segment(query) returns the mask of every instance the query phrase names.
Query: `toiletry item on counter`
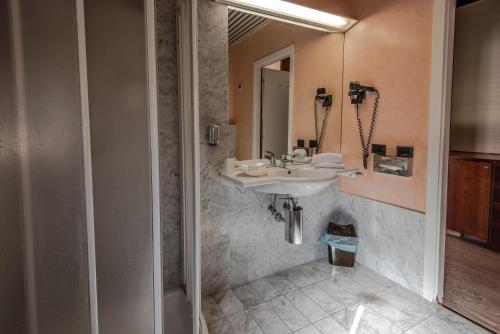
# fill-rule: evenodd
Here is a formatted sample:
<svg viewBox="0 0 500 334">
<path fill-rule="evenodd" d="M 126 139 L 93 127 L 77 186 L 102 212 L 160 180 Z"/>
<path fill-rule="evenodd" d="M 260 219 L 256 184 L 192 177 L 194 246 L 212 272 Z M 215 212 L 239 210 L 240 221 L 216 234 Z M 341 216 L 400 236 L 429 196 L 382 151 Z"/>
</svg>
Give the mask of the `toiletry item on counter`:
<svg viewBox="0 0 500 334">
<path fill-rule="evenodd" d="M 257 159 L 255 160 L 245 160 L 240 162 L 240 170 L 244 172 L 246 175 L 253 176 L 262 176 L 267 175 L 267 167 L 269 162 L 267 160 L 261 159 Z"/>
<path fill-rule="evenodd" d="M 306 153 L 306 156 L 310 156 L 309 152 L 309 148 L 305 147 L 305 140 L 303 139 L 297 139 L 297 146 L 293 147 L 293 150 L 294 152 L 299 149 L 303 149 Z"/>
<path fill-rule="evenodd" d="M 343 163 L 343 158 L 342 153 L 322 153 L 316 155 L 312 157 L 312 163 L 315 167 L 320 168 L 328 168 L 343 169 L 346 167 Z"/>
<path fill-rule="evenodd" d="M 239 163 L 240 163 L 237 159 L 233 157 L 234 158 L 226 158 L 225 160 L 225 164 L 224 173 L 229 174 L 235 171 L 235 169 L 239 168 Z"/>
<path fill-rule="evenodd" d="M 309 155 L 312 156 L 316 155 L 318 153 L 317 150 L 317 141 L 315 140 L 309 140 Z"/>
<path fill-rule="evenodd" d="M 265 159 L 259 159 L 238 161 L 236 158 L 226 158 L 225 161 L 225 169 L 224 173 L 229 174 L 233 173 L 237 171 L 242 171 L 246 174 L 250 176 L 260 176 L 267 175 L 267 168 L 269 165 L 269 161 Z"/>
<path fill-rule="evenodd" d="M 292 159 L 294 163 L 308 163 L 312 160 L 310 159 L 312 158 L 308 157 L 307 152 L 304 148 L 296 148 L 292 154 Z"/>
</svg>

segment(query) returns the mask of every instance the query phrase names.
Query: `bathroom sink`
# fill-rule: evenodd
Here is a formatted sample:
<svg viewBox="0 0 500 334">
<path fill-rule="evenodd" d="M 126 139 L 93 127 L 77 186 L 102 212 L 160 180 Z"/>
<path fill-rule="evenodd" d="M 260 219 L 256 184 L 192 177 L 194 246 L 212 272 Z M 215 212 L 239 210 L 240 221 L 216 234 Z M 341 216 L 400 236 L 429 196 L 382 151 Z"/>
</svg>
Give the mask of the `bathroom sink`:
<svg viewBox="0 0 500 334">
<path fill-rule="evenodd" d="M 297 167 L 293 166 L 287 169 L 274 167 L 268 169 L 268 175 L 255 177 L 245 175 L 243 172 L 237 172 L 230 174 L 224 174 L 222 177 L 234 183 L 246 188 L 251 188 L 258 192 L 275 194 L 288 195 L 295 197 L 311 196 L 326 188 L 337 176 L 337 171 L 333 169 L 317 169 L 311 166 L 303 166 Z"/>
</svg>

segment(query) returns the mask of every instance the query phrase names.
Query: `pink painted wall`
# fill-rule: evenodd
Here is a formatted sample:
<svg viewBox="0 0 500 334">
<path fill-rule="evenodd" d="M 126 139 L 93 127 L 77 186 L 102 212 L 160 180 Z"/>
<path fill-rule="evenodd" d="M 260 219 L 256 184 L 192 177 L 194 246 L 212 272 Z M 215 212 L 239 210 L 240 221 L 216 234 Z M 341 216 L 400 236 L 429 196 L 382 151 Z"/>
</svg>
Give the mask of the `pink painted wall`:
<svg viewBox="0 0 500 334">
<path fill-rule="evenodd" d="M 363 84 L 376 86 L 381 94 L 379 111 L 373 143 L 386 144 L 389 152 L 394 154 L 397 145 L 414 146 L 415 152 L 413 176 L 408 178 L 376 173 L 367 170 L 364 176 L 356 178 L 341 178 L 341 191 L 424 212 L 425 209 L 429 96 L 430 82 L 433 0 L 372 0 L 355 2 L 355 11 L 361 21 L 345 33 L 344 72 L 344 89 L 346 93 L 350 81 L 357 80 Z M 342 150 L 347 166 L 362 168 L 361 151 L 354 109 L 349 100 L 345 97 L 343 103 L 342 132 Z M 362 107 L 362 118 L 366 128 L 369 121 L 373 100 L 369 99 Z"/>
<path fill-rule="evenodd" d="M 298 138 L 305 139 L 314 139 L 313 103 L 317 87 L 324 87 L 334 95 L 334 105 L 328 117 L 323 146 L 323 151 L 340 152 L 341 124 L 342 89 L 343 45 L 344 34 L 331 34 L 274 21 L 268 24 L 244 40 L 229 47 L 229 120 L 236 125 L 236 158 L 241 159 L 251 159 L 251 154 L 253 91 L 253 65 L 255 61 L 286 47 L 293 44 L 295 52 L 293 103 L 294 107 L 292 138 L 294 146 Z"/>
</svg>

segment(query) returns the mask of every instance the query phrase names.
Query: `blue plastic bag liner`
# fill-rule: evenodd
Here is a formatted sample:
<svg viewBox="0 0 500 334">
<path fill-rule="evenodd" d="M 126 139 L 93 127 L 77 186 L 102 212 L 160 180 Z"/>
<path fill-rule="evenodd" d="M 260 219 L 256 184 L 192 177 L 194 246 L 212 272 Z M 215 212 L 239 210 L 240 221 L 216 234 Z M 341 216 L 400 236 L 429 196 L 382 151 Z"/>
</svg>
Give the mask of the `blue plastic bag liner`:
<svg viewBox="0 0 500 334">
<path fill-rule="evenodd" d="M 323 237 L 318 240 L 322 244 L 326 244 L 338 249 L 348 252 L 355 253 L 357 250 L 358 237 L 343 236 L 333 235 L 325 233 Z"/>
</svg>

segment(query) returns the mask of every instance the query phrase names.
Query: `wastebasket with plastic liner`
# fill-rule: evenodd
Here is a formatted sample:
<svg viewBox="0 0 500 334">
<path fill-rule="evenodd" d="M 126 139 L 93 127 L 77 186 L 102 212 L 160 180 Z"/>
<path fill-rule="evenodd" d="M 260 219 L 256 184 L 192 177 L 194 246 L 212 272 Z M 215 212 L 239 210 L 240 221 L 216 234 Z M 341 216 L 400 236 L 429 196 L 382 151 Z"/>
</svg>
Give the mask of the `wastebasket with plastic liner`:
<svg viewBox="0 0 500 334">
<path fill-rule="evenodd" d="M 330 264 L 338 266 L 350 267 L 354 267 L 358 240 L 354 226 L 352 224 L 346 225 L 340 225 L 333 223 L 329 223 L 324 235 L 320 240 L 320 242 L 327 245 Z"/>
</svg>

